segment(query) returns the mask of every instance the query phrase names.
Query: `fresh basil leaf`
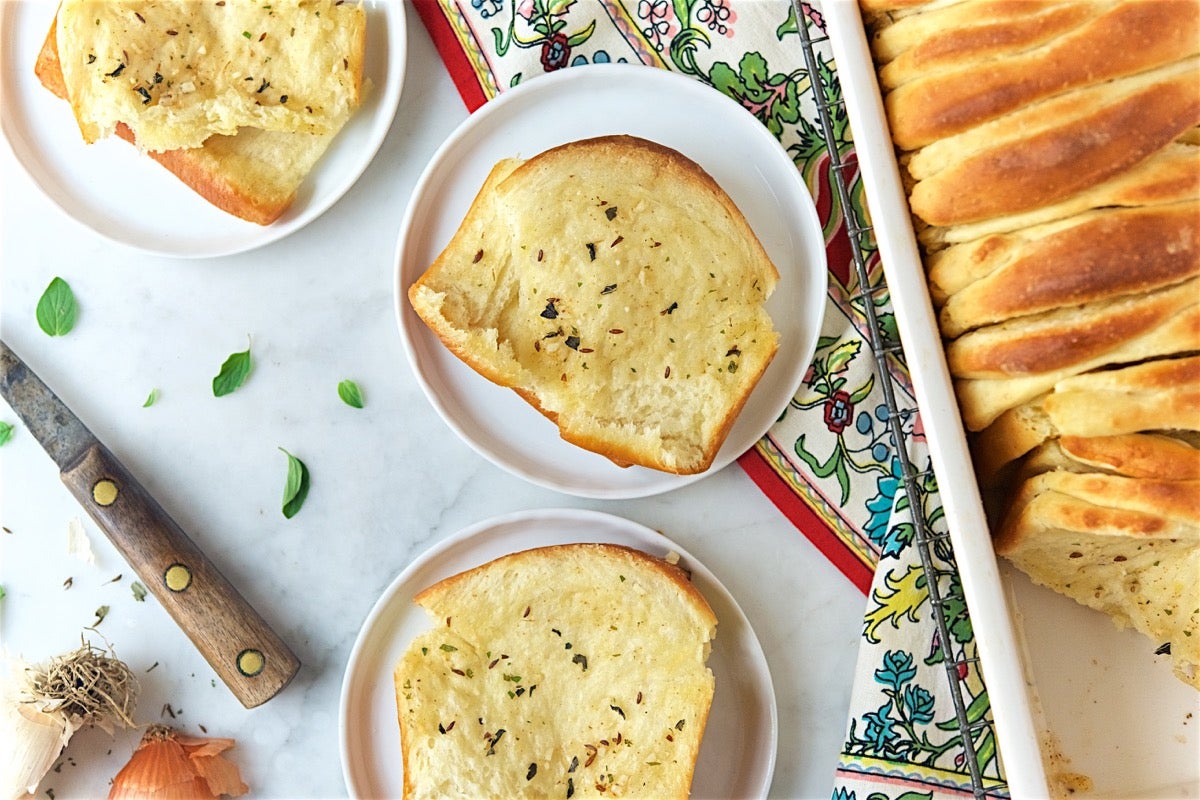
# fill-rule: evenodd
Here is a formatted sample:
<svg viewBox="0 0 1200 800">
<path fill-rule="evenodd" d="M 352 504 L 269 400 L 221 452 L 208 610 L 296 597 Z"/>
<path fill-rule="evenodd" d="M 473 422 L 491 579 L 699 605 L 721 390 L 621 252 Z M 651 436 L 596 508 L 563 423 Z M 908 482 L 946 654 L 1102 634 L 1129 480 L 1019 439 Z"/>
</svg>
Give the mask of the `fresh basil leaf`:
<svg viewBox="0 0 1200 800">
<path fill-rule="evenodd" d="M 39 299 L 36 309 L 36 318 L 40 327 L 47 335 L 54 336 L 66 335 L 73 327 L 78 313 L 78 307 L 73 293 L 68 283 L 59 277 L 55 277 Z"/>
<path fill-rule="evenodd" d="M 157 401 L 160 392 L 158 388 L 153 388 L 150 392 L 142 406 L 144 408 L 150 407 Z"/>
<path fill-rule="evenodd" d="M 337 388 L 339 397 L 348 405 L 359 409 L 363 409 L 363 402 L 360 387 L 352 380 L 347 379 L 340 382 Z"/>
<path fill-rule="evenodd" d="M 14 427 L 11 423 L 0 421 L 0 446 L 8 442 L 11 438 L 14 431 Z"/>
<path fill-rule="evenodd" d="M 282 512 L 285 517 L 290 519 L 299 511 L 307 496 L 309 489 L 309 476 L 307 468 L 302 461 L 281 447 L 279 448 L 288 458 L 288 469 L 282 503 Z"/>
<path fill-rule="evenodd" d="M 250 372 L 252 364 L 249 346 L 245 351 L 232 353 L 223 363 L 218 374 L 213 380 L 212 385 L 214 396 L 219 397 L 229 394 L 241 386 Z"/>
<path fill-rule="evenodd" d="M 139 602 L 144 602 L 147 595 L 147 590 L 143 584 L 138 581 L 134 581 L 131 585 L 131 589 L 134 599 Z"/>
</svg>

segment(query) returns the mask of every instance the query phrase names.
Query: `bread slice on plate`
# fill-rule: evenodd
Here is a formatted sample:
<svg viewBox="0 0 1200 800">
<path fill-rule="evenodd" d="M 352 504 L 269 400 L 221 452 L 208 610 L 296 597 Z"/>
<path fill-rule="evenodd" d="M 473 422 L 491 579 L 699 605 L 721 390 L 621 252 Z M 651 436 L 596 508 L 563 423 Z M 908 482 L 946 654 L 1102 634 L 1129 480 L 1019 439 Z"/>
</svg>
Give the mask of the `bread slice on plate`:
<svg viewBox="0 0 1200 800">
<path fill-rule="evenodd" d="M 189 133 L 189 143 L 198 135 L 201 139 L 199 146 L 147 149 L 115 108 L 96 111 L 105 123 L 81 123 L 92 137 L 109 131 L 144 150 L 145 154 L 163 166 L 204 199 L 227 213 L 260 225 L 269 225 L 285 213 L 293 204 L 298 191 L 361 101 L 363 55 L 365 47 L 365 13 L 360 3 L 337 4 L 335 0 L 322 0 L 328 11 L 336 11 L 339 29 L 352 34 L 343 75 L 336 80 L 339 87 L 347 77 L 355 89 L 321 115 L 323 119 L 299 130 L 286 130 L 280 122 L 270 129 L 247 125 L 235 128 L 233 134 L 215 133 L 208 127 L 197 128 L 198 133 Z M 35 74 L 46 89 L 64 100 L 71 101 L 59 49 L 59 20 L 57 16 L 48 30 L 34 66 Z M 224 5 L 192 3 L 183 6 L 212 10 L 236 5 L 231 1 Z M 128 2 L 111 6 L 124 9 L 132 20 L 142 12 Z M 189 126 L 168 126 L 169 135 L 180 136 Z M 276 106 L 294 104 L 291 96 L 281 105 L 279 93 L 272 98 Z M 137 98 L 144 99 L 134 84 L 124 87 Z M 167 78 L 156 84 L 153 69 L 148 79 L 153 86 L 163 87 Z M 318 6 L 305 6 L 310 12 Z"/>
<path fill-rule="evenodd" d="M 683 570 L 641 551 L 609 543 L 546 546 L 502 557 L 432 585 L 414 598 L 434 619 L 434 627 L 416 637 L 394 667 L 394 680 L 402 745 L 405 798 L 468 797 L 608 797 L 687 798 L 714 691 L 714 677 L 705 664 L 718 620 Z"/>
<path fill-rule="evenodd" d="M 292 0 L 283 4 L 229 0 L 219 3 L 190 0 L 63 0 L 57 13 L 57 39 L 66 91 L 86 142 L 111 134 L 119 122 L 130 126 L 141 149 L 157 151 L 200 146 L 212 134 L 236 135 L 241 127 L 288 132 L 335 133 L 359 104 L 364 45 L 361 4 L 326 0 Z"/>
<path fill-rule="evenodd" d="M 640 465 L 677 474 L 701 473 L 711 465 L 738 414 L 778 349 L 778 336 L 764 307 L 778 280 L 778 272 L 737 206 L 704 169 L 673 149 L 632 136 L 607 136 L 564 144 L 527 159 L 506 159 L 494 167 L 447 247 L 407 291 L 413 309 L 454 354 L 492 382 L 511 388 L 558 425 L 562 438 L 622 465 Z"/>
<path fill-rule="evenodd" d="M 1007 519 L 995 538 L 996 550 L 1036 582 L 1110 616 L 1119 627 L 1133 627 L 1158 645 L 1169 644 L 1175 672 L 1183 680 L 1200 689 L 1200 533 L 1200 481 L 1139 479 L 1112 475 L 1054 471 L 1035 476 L 1023 484 Z"/>
</svg>

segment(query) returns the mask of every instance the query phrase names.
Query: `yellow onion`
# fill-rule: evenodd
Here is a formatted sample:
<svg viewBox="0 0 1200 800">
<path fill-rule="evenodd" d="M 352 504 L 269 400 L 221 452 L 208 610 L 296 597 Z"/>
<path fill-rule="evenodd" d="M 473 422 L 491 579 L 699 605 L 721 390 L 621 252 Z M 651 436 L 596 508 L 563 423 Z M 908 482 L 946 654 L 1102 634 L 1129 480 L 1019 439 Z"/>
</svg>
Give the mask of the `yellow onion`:
<svg viewBox="0 0 1200 800">
<path fill-rule="evenodd" d="M 242 780 L 237 766 L 221 754 L 234 746 L 236 740 L 229 738 L 204 738 L 185 735 L 166 725 L 154 725 L 146 731 L 127 764 L 113 778 L 108 800 L 192 800 L 244 795 L 249 788 Z"/>
</svg>

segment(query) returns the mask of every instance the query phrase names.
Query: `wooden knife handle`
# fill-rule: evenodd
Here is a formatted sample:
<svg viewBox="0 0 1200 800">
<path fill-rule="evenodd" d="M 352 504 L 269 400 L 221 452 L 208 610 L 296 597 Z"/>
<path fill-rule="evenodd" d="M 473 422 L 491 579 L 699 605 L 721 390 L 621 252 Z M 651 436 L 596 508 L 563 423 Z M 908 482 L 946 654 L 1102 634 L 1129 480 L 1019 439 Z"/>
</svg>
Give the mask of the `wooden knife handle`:
<svg viewBox="0 0 1200 800">
<path fill-rule="evenodd" d="M 98 443 L 88 448 L 79 460 L 61 473 L 62 480 L 118 549 L 151 593 L 155 596 L 245 707 L 252 708 L 270 699 L 288 684 L 301 665 L 290 649 L 206 557 L 177 524 L 103 445 Z"/>
</svg>

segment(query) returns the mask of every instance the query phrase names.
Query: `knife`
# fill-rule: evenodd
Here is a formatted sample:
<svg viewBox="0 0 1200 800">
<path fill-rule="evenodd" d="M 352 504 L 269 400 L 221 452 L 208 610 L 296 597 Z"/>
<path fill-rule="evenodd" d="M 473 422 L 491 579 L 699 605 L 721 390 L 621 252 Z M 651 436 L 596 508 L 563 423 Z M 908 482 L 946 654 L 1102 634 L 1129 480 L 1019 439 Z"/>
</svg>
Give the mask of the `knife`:
<svg viewBox="0 0 1200 800">
<path fill-rule="evenodd" d="M 282 640 L 118 460 L 4 342 L 0 340 L 0 393 L 59 467 L 61 479 L 201 653 L 241 703 L 248 709 L 264 703 L 288 685 L 301 664 Z"/>
</svg>

